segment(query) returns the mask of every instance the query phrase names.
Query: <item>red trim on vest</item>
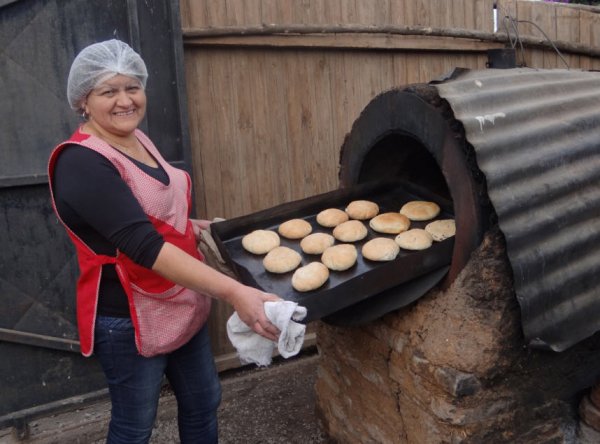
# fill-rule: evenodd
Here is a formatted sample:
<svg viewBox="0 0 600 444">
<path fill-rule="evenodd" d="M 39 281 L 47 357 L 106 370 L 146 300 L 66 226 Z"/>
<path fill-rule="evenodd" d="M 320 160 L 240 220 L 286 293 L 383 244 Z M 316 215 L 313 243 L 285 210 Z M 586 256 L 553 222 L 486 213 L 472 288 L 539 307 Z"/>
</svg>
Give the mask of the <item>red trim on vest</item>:
<svg viewBox="0 0 600 444">
<path fill-rule="evenodd" d="M 48 167 L 52 205 L 56 214 L 65 227 L 76 249 L 80 272 L 77 284 L 77 319 L 82 355 L 89 356 L 93 353 L 94 329 L 102 264 L 114 264 L 120 281 L 127 295 L 132 319 L 136 334 L 136 345 L 141 354 L 148 356 L 166 352 L 183 344 L 203 325 L 210 309 L 210 300 L 205 296 L 196 294 L 167 280 L 151 270 L 136 264 L 124 254 L 118 253 L 116 257 L 95 254 L 64 222 L 58 213 L 52 189 L 54 167 L 59 154 L 66 145 L 74 143 L 92 149 L 89 145 L 91 136 L 77 130 L 70 139 L 58 145 L 50 156 Z M 185 229 L 183 233 L 165 221 L 147 214 L 151 222 L 167 243 L 172 243 L 199 260 L 204 260 L 197 248 L 192 226 L 187 214 L 179 216 L 185 217 Z M 152 315 L 156 310 L 154 306 L 160 311 L 160 316 L 168 317 L 170 312 L 179 317 L 174 321 L 176 327 L 181 319 L 182 333 L 173 328 L 155 333 L 151 331 L 163 325 Z M 171 167 L 165 162 L 149 140 L 141 132 L 136 131 L 137 136 L 166 171 L 172 182 Z M 186 178 L 187 190 L 186 197 L 188 210 L 191 202 L 191 182 L 189 176 L 182 171 Z M 139 318 L 139 313 L 144 309 L 149 320 Z M 105 153 L 95 150 L 114 163 Z M 137 307 L 136 300 L 142 304 L 143 308 Z M 164 320 L 169 323 L 173 323 L 169 318 Z M 174 297 L 181 299 L 179 303 Z M 121 171 L 121 166 L 115 165 Z"/>
</svg>

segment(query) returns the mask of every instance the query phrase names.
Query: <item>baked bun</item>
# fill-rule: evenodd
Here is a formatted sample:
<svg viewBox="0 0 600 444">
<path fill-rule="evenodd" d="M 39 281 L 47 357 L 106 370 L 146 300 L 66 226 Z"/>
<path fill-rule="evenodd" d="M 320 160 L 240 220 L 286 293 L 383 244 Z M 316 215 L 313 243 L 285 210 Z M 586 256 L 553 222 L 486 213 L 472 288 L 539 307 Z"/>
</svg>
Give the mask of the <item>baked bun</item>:
<svg viewBox="0 0 600 444">
<path fill-rule="evenodd" d="M 440 212 L 440 208 L 435 202 L 425 201 L 410 201 L 402 206 L 400 213 L 404 215 L 413 221 L 423 221 L 430 220 L 436 217 Z"/>
<path fill-rule="evenodd" d="M 383 213 L 376 216 L 370 220 L 369 224 L 372 229 L 380 233 L 391 234 L 397 234 L 408 229 L 410 226 L 410 220 L 405 215 L 394 212 L 390 212 L 386 213 Z"/>
<path fill-rule="evenodd" d="M 365 200 L 354 200 L 346 207 L 345 211 L 351 219 L 365 220 L 375 217 L 379 212 L 379 208 L 377 204 L 371 201 Z"/>
<path fill-rule="evenodd" d="M 379 237 L 370 240 L 363 245 L 362 250 L 362 254 L 364 258 L 374 261 L 389 261 L 394 260 L 400 251 L 400 247 L 394 240 L 389 238 Z"/>
<path fill-rule="evenodd" d="M 432 237 L 434 241 L 442 241 L 455 235 L 456 231 L 455 221 L 452 219 L 446 219 L 442 220 L 437 220 L 430 223 L 426 225 L 425 229 Z"/>
<path fill-rule="evenodd" d="M 281 224 L 278 229 L 279 234 L 284 237 L 290 239 L 300 239 L 306 236 L 311 233 L 312 227 L 309 222 L 303 219 L 291 219 Z"/>
<path fill-rule="evenodd" d="M 432 237 L 428 232 L 423 229 L 414 228 L 407 231 L 403 232 L 396 236 L 395 241 L 401 248 L 408 250 L 423 250 L 431 247 L 433 241 Z"/>
<path fill-rule="evenodd" d="M 355 246 L 350 244 L 339 244 L 328 248 L 324 251 L 321 257 L 322 263 L 326 265 L 330 270 L 341 271 L 349 269 L 356 263 L 358 254 Z"/>
<path fill-rule="evenodd" d="M 305 266 L 298 268 L 294 273 L 292 277 L 292 285 L 295 290 L 302 292 L 314 290 L 322 286 L 326 282 L 329 277 L 329 270 L 325 265 L 320 262 L 312 262 Z"/>
<path fill-rule="evenodd" d="M 263 264 L 266 270 L 273 273 L 285 273 L 296 269 L 300 264 L 302 259 L 300 254 L 291 248 L 283 246 L 279 246 L 270 251 L 263 259 Z"/>
<path fill-rule="evenodd" d="M 268 230 L 255 230 L 250 233 L 245 235 L 242 239 L 242 245 L 245 250 L 251 253 L 259 255 L 267 253 L 280 245 L 280 237 L 276 232 Z"/>
<path fill-rule="evenodd" d="M 320 211 L 317 215 L 316 218 L 317 223 L 322 226 L 330 228 L 338 225 L 348 220 L 349 218 L 348 214 L 344 211 L 336 208 L 331 208 Z"/>
<path fill-rule="evenodd" d="M 333 236 L 338 240 L 345 242 L 355 242 L 363 239 L 368 235 L 368 231 L 364 223 L 358 220 L 350 220 L 340 224 L 333 229 Z"/>
<path fill-rule="evenodd" d="M 332 235 L 325 233 L 314 233 L 307 236 L 300 241 L 300 246 L 303 252 L 307 254 L 322 254 L 325 249 L 333 245 L 335 241 L 334 237 Z"/>
</svg>

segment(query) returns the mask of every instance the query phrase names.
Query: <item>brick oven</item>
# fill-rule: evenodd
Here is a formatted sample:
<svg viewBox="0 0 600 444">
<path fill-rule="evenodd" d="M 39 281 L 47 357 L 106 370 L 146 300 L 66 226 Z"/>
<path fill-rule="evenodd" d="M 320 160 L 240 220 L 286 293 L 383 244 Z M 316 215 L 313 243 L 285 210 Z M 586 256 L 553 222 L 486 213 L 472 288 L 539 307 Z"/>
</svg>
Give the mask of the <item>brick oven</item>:
<svg viewBox="0 0 600 444">
<path fill-rule="evenodd" d="M 600 106 L 600 75 L 592 72 L 520 69 L 457 71 L 438 81 L 386 91 L 372 100 L 357 118 L 341 149 L 340 188 L 348 189 L 380 179 L 399 178 L 428 189 L 452 202 L 457 228 L 450 264 L 439 273 L 433 271 L 419 277 L 416 291 L 408 282 L 322 317 L 317 333 L 320 356 L 316 386 L 318 414 L 329 437 L 341 443 L 579 443 L 584 429 L 595 422 L 589 408 L 581 411 L 591 419 L 581 426 L 578 408 L 595 400 L 586 394 L 600 376 L 600 276 Z"/>
</svg>

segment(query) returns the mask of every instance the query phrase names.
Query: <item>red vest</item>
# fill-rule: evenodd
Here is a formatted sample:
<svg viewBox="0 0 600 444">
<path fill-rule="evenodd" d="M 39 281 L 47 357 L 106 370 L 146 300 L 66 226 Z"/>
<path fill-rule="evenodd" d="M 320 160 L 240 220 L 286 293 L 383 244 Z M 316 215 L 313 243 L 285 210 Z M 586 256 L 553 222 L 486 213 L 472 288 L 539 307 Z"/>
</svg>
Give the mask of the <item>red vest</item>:
<svg viewBox="0 0 600 444">
<path fill-rule="evenodd" d="M 52 188 L 54 166 L 59 153 L 67 144 L 77 144 L 93 150 L 104 156 L 114 165 L 137 199 L 153 225 L 166 241 L 175 245 L 198 259 L 203 260 L 198 250 L 189 216 L 191 201 L 191 180 L 187 173 L 168 164 L 148 137 L 137 129 L 136 136 L 166 172 L 170 183 L 166 185 L 147 175 L 127 157 L 97 137 L 82 133 L 78 130 L 66 141 L 58 145 L 52 153 L 49 162 L 49 176 L 52 204 L 59 219 L 63 224 L 75 246 L 80 270 L 80 274 L 77 284 L 77 319 L 82 355 L 89 356 L 93 353 L 94 333 L 99 286 L 103 264 L 114 264 L 120 281 L 127 295 L 135 332 L 136 346 L 142 356 L 151 356 L 167 353 L 185 344 L 205 323 L 210 310 L 210 298 L 166 280 L 151 270 L 136 264 L 120 251 L 115 257 L 96 254 L 63 222 L 57 211 Z"/>
</svg>

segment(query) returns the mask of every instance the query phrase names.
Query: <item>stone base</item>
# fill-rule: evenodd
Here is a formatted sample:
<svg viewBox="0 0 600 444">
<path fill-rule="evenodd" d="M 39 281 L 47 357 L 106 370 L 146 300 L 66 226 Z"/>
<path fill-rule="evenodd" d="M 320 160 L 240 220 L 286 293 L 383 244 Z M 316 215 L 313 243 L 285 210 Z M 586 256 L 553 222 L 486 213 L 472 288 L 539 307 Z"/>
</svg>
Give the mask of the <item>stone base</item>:
<svg viewBox="0 0 600 444">
<path fill-rule="evenodd" d="M 316 385 L 318 411 L 328 434 L 339 443 L 507 443 L 574 443 L 578 421 L 577 407 L 583 391 L 595 383 L 600 369 L 600 341 L 596 336 L 561 353 L 537 351 L 526 347 L 521 332 L 519 307 L 513 291 L 512 275 L 505 253 L 503 238 L 497 229 L 486 234 L 484 241 L 450 288 L 444 291 L 434 290 L 411 306 L 362 327 L 336 327 L 320 322 L 317 331 L 317 344 L 321 355 Z"/>
</svg>

